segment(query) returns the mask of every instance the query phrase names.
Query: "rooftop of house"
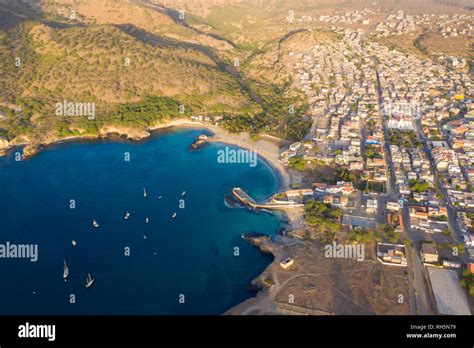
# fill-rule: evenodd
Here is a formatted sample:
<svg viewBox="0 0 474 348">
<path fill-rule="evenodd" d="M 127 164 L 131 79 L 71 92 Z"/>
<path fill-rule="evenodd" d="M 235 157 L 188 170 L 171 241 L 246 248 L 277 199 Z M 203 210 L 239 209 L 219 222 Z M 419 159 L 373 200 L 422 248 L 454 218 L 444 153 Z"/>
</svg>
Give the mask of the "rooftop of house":
<svg viewBox="0 0 474 348">
<path fill-rule="evenodd" d="M 423 243 L 422 246 L 421 250 L 423 254 L 429 254 L 438 255 L 438 253 L 436 245 L 432 243 Z"/>
</svg>

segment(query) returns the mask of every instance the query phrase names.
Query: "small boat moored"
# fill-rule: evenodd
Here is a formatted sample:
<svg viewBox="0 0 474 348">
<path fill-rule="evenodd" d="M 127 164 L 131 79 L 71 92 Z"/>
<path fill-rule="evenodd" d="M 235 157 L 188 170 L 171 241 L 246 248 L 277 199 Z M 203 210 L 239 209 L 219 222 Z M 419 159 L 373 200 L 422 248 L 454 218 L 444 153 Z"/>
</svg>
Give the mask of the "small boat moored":
<svg viewBox="0 0 474 348">
<path fill-rule="evenodd" d="M 63 274 L 63 278 L 66 283 L 68 275 L 69 274 L 69 270 L 65 260 L 64 261 Z"/>
<path fill-rule="evenodd" d="M 99 225 L 95 219 L 94 219 L 92 223 L 95 228 L 98 228 L 99 226 Z"/>
<path fill-rule="evenodd" d="M 88 288 L 90 288 L 93 284 L 94 282 L 94 280 L 91 276 L 89 272 L 87 279 L 86 278 L 86 283 L 85 287 Z"/>
</svg>

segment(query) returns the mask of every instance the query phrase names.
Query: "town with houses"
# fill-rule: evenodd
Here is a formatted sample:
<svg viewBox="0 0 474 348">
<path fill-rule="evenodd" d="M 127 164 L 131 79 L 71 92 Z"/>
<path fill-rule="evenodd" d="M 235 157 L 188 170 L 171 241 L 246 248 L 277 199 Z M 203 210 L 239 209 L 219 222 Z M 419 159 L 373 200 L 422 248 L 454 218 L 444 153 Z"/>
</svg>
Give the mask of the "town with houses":
<svg viewBox="0 0 474 348">
<path fill-rule="evenodd" d="M 341 223 L 343 228 L 365 230 L 388 226 L 400 236 L 395 243 L 376 243 L 377 259 L 387 266 L 411 267 L 414 274 L 429 279 L 430 289 L 439 304 L 448 288 L 464 298 L 458 281 L 462 271 L 474 272 L 474 194 L 472 190 L 474 183 L 474 86 L 464 59 L 452 57 L 443 64 L 391 49 L 375 41 L 365 40 L 364 31 L 345 28 L 343 32 L 343 41 L 330 45 L 316 45 L 311 50 L 290 52 L 296 79 L 295 85 L 310 100 L 313 125 L 304 142 L 294 143 L 281 153 L 281 163 L 291 168 L 298 158 L 303 158 L 306 168 L 322 165 L 339 166 L 355 174 L 365 183 L 365 187 L 355 187 L 355 183 L 340 181 L 334 183 L 314 182 L 299 190 L 290 191 L 287 199 L 293 203 L 315 199 L 343 211 Z M 377 26 L 376 31 L 379 35 L 395 31 L 399 33 L 413 30 L 416 24 L 429 22 L 433 16 L 404 16 L 401 11 L 396 15 L 389 16 L 386 22 Z M 437 29 L 443 35 L 472 34 L 472 19 L 465 16 L 438 16 Z M 318 19 L 333 24 L 363 21 L 364 12 L 341 16 L 323 16 Z M 470 314 L 467 302 L 461 299 L 449 309 L 438 306 L 439 314 Z M 407 262 L 407 248 L 410 248 L 411 262 Z M 415 292 L 420 292 L 419 285 L 414 281 Z M 470 24 L 462 24 L 463 20 L 470 20 Z M 458 24 L 465 29 L 456 29 Z"/>
</svg>

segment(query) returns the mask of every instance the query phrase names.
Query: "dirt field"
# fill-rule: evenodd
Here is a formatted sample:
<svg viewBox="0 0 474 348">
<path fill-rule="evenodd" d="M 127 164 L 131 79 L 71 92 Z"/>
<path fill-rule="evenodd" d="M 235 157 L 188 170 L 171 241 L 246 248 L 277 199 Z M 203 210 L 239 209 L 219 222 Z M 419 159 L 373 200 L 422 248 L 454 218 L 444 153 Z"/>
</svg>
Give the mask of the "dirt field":
<svg viewBox="0 0 474 348">
<path fill-rule="evenodd" d="M 373 253 L 366 246 L 365 253 L 366 260 L 361 262 L 351 259 L 342 259 L 326 258 L 320 245 L 312 241 L 303 241 L 283 237 L 278 243 L 272 242 L 265 238 L 259 238 L 255 242 L 264 250 L 271 251 L 275 256 L 274 262 L 253 282 L 267 287 L 255 297 L 229 310 L 226 314 L 293 314 L 348 315 L 377 314 L 396 315 L 409 314 L 408 291 L 406 268 L 384 266 L 375 259 Z M 294 258 L 294 264 L 287 270 L 283 270 L 278 263 L 286 257 Z M 403 295 L 403 303 L 399 303 L 399 295 Z"/>
</svg>

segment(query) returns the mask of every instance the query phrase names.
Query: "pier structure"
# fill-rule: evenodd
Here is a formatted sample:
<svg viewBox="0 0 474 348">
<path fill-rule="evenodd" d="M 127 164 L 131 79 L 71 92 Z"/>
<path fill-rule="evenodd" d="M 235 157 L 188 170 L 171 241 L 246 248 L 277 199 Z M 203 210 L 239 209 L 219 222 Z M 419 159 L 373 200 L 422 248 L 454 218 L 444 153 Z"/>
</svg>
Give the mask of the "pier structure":
<svg viewBox="0 0 474 348">
<path fill-rule="evenodd" d="M 255 209 L 292 209 L 298 207 L 304 207 L 304 204 L 300 203 L 296 203 L 288 200 L 288 203 L 258 203 L 247 193 L 242 189 L 238 187 L 234 187 L 232 191 L 233 195 L 242 203 Z"/>
</svg>

